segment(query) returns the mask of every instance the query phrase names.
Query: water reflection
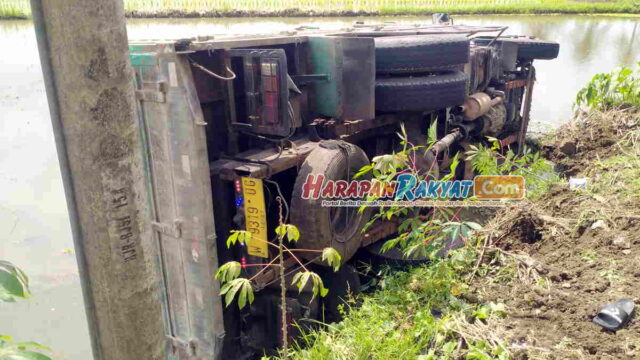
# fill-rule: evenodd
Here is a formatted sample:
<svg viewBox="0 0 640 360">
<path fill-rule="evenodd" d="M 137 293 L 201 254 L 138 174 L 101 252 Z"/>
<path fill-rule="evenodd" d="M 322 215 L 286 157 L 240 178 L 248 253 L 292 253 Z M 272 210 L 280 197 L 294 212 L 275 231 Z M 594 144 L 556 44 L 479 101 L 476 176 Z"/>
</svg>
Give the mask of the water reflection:
<svg viewBox="0 0 640 360">
<path fill-rule="evenodd" d="M 85 360 L 91 358 L 74 256 L 63 252 L 72 246 L 64 198 L 55 151 L 33 29 L 29 21 L 0 21 L 0 101 L 0 222 L 0 258 L 10 260 L 24 267 L 31 278 L 34 296 L 33 301 L 0 305 L 0 321 L 2 333 L 14 334 L 20 340 L 33 340 L 50 345 L 59 351 L 55 359 Z M 508 34 L 526 34 L 561 42 L 560 57 L 554 61 L 537 62 L 538 78 L 532 113 L 533 120 L 545 127 L 553 127 L 569 118 L 574 94 L 594 73 L 608 71 L 615 66 L 628 65 L 638 61 L 640 48 L 638 17 L 557 16 L 487 16 L 483 17 L 456 17 L 456 22 L 474 25 L 509 25 Z M 329 18 L 303 19 L 270 18 L 263 19 L 178 19 L 129 20 L 128 27 L 130 38 L 136 39 L 192 37 L 198 35 L 271 33 L 292 30 L 301 25 L 313 25 L 328 29 L 339 29 L 363 18 Z M 404 17 L 375 19 L 376 22 L 392 20 L 402 23 L 428 22 L 431 18 Z"/>
<path fill-rule="evenodd" d="M 583 26 L 584 31 L 576 37 L 575 44 L 575 50 L 573 54 L 574 61 L 578 63 L 583 62 L 589 60 L 592 54 L 596 54 L 599 48 L 596 36 L 595 37 L 596 31 L 599 35 L 600 33 L 598 28 L 600 24 L 596 22 L 591 21 Z"/>
<path fill-rule="evenodd" d="M 637 53 L 639 47 L 633 45 L 638 43 L 637 42 L 636 36 L 638 36 L 638 23 L 636 22 L 633 27 L 631 34 L 627 33 L 621 33 L 616 37 L 615 41 L 618 52 L 618 58 L 622 60 L 620 61 L 625 64 L 630 64 L 639 61 Z"/>
</svg>

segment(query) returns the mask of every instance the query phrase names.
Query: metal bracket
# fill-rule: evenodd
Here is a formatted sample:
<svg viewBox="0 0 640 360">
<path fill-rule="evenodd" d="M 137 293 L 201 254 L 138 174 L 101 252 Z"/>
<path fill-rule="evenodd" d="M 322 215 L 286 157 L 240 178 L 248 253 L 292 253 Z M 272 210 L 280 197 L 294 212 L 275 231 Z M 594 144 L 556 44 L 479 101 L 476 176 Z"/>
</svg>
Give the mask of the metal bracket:
<svg viewBox="0 0 640 360">
<path fill-rule="evenodd" d="M 171 236 L 176 238 L 180 238 L 182 234 L 181 224 L 181 220 L 175 220 L 173 224 L 169 224 L 152 221 L 151 225 L 153 229 L 163 234 Z"/>
<path fill-rule="evenodd" d="M 169 359 L 182 360 L 192 360 L 201 359 L 197 355 L 197 343 L 195 340 L 187 341 L 168 335 L 167 334 L 167 339 L 168 351 Z"/>
<path fill-rule="evenodd" d="M 136 95 L 137 99 L 141 101 L 147 102 L 166 103 L 166 97 L 167 87 L 165 82 L 160 82 L 153 84 L 156 89 L 140 89 L 136 90 Z"/>
<path fill-rule="evenodd" d="M 304 74 L 300 75 L 292 75 L 291 77 L 295 84 L 300 86 L 305 85 L 312 83 L 319 82 L 325 82 L 329 81 L 329 75 L 327 74 Z"/>
</svg>

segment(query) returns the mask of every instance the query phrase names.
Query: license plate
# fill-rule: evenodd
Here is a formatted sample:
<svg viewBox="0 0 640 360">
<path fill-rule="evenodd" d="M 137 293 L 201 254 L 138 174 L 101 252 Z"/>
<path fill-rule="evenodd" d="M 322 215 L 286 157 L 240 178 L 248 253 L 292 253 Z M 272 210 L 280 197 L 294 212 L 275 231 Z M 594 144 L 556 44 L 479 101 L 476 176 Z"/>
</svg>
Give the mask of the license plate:
<svg viewBox="0 0 640 360">
<path fill-rule="evenodd" d="M 268 258 L 267 229 L 266 212 L 265 207 L 263 187 L 263 183 L 261 179 L 242 177 L 242 190 L 244 199 L 246 230 L 252 234 L 251 238 L 247 243 L 248 254 L 264 258 Z"/>
</svg>

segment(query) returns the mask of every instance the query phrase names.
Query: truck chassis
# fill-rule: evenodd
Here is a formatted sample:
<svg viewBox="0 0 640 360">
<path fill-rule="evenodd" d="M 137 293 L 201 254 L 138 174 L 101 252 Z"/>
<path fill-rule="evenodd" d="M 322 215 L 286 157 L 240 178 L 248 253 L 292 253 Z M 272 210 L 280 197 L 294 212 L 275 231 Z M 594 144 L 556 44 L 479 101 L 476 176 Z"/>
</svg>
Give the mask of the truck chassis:
<svg viewBox="0 0 640 360">
<path fill-rule="evenodd" d="M 278 276 L 274 270 L 263 271 L 253 280 L 257 300 L 246 310 L 222 306 L 214 274 L 218 264 L 231 261 L 263 262 L 275 256 L 267 250 L 248 247 L 227 248 L 226 240 L 232 229 L 253 229 L 272 239 L 280 211 L 274 197 L 279 196 L 287 202 L 288 220 L 299 226 L 304 247 L 320 249 L 333 244 L 341 235 L 340 251 L 347 266 L 335 274 L 310 261 L 331 288 L 329 298 L 311 300 L 310 294 L 287 288 L 287 317 L 292 336 L 298 331 L 293 324 L 304 319 L 331 320 L 343 289 L 357 283 L 357 275 L 348 262 L 358 249 L 367 247 L 397 232 L 398 221 L 380 221 L 363 233 L 359 231 L 364 219 L 346 218 L 348 233 L 331 225 L 331 213 L 299 198 L 300 178 L 307 168 L 343 156 L 369 158 L 391 152 L 399 146 L 394 134 L 402 124 L 414 145 L 426 145 L 426 130 L 437 121 L 437 152 L 422 159 L 436 168 L 441 177 L 454 155 L 489 136 L 498 138 L 502 146 L 522 150 L 528 125 L 535 74 L 534 59 L 554 59 L 558 53 L 558 44 L 527 37 L 502 37 L 506 27 L 476 27 L 447 24 L 409 25 L 356 23 L 353 27 L 337 32 L 323 32 L 304 29 L 283 35 L 185 39 L 180 41 L 131 43 L 130 56 L 135 72 L 139 116 L 153 203 L 153 226 L 158 244 L 158 264 L 162 270 L 168 351 L 181 359 L 211 358 L 223 352 L 223 358 L 246 358 L 265 349 L 274 349 L 281 343 Z M 258 186 L 265 201 L 254 209 L 261 214 L 255 226 L 249 218 L 245 187 Z M 469 162 L 464 160 L 455 177 L 470 180 L 474 174 Z M 298 270 L 298 263 L 287 258 L 289 275 Z M 325 218 L 329 225 L 320 229 L 312 224 Z M 353 175 L 351 169 L 341 169 L 341 177 Z M 257 274 L 250 267 L 246 274 Z"/>
</svg>

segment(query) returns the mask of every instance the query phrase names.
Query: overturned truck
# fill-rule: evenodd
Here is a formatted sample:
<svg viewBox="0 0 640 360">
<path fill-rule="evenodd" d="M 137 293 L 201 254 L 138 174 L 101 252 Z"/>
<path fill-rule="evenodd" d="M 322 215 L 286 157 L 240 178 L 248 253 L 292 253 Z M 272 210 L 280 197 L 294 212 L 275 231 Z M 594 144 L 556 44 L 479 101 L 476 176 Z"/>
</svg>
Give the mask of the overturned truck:
<svg viewBox="0 0 640 360">
<path fill-rule="evenodd" d="M 267 264 L 276 254 L 261 241 L 229 249 L 225 243 L 232 229 L 246 229 L 259 239 L 273 239 L 281 210 L 275 197 L 284 198 L 284 216 L 302 232 L 297 247 L 309 249 L 336 248 L 345 264 L 337 274 L 308 258 L 330 290 L 328 297 L 313 300 L 295 288 L 287 289 L 287 323 L 294 335 L 294 324 L 302 319 L 335 320 L 338 306 L 347 288 L 358 288 L 359 277 L 349 262 L 361 248 L 370 248 L 397 231 L 397 222 L 377 222 L 365 232 L 361 231 L 369 216 L 355 208 L 324 208 L 319 200 L 300 196 L 308 174 L 322 174 L 332 180 L 348 180 L 374 156 L 392 152 L 400 146 L 395 134 L 402 124 L 414 145 L 426 145 L 426 131 L 435 121 L 438 141 L 420 162 L 428 165 L 430 173 L 444 176 L 453 157 L 487 136 L 498 138 L 503 146 L 522 150 L 527 129 L 535 76 L 534 59 L 554 59 L 558 54 L 559 44 L 523 36 L 502 36 L 506 28 L 436 24 L 407 26 L 357 23 L 339 33 L 301 30 L 287 35 L 201 38 L 169 42 L 131 43 L 130 56 L 135 71 L 138 102 L 153 201 L 153 225 L 158 239 L 169 330 L 169 351 L 177 358 L 246 358 L 282 343 L 279 277 L 275 270 L 242 269 L 250 276 L 257 295 L 253 304 L 241 310 L 233 306 L 223 308 L 214 274 L 218 265 L 231 260 Z M 473 178 L 471 166 L 463 161 L 454 175 L 459 179 Z M 299 263 L 287 258 L 287 277 L 299 270 Z"/>
</svg>

